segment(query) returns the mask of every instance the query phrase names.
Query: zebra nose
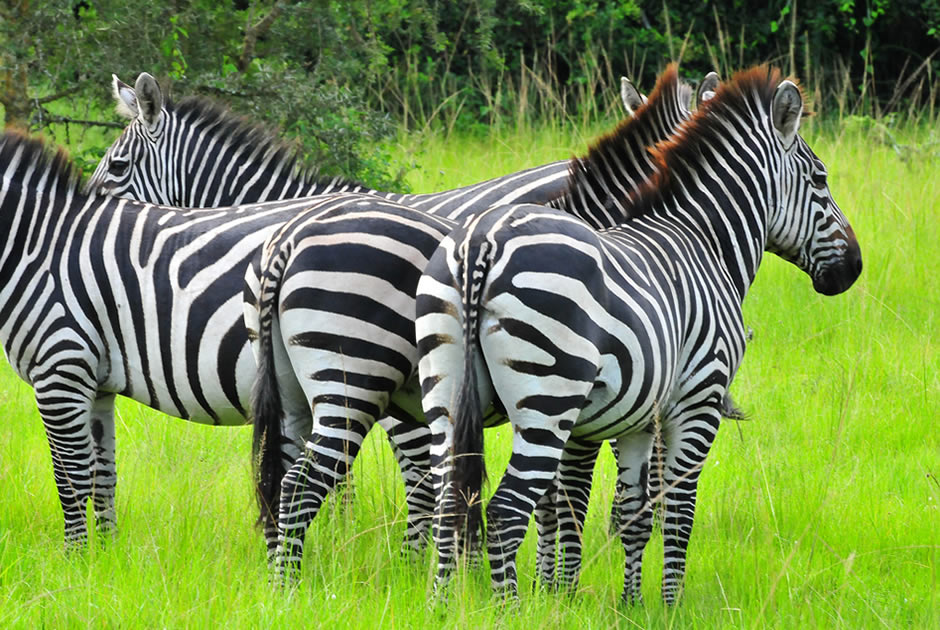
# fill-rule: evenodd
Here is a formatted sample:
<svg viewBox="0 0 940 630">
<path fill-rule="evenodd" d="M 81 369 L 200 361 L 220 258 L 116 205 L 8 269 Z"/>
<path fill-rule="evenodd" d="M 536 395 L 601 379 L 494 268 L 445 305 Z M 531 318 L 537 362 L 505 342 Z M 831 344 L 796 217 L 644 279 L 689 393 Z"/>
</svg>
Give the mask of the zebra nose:
<svg viewBox="0 0 940 630">
<path fill-rule="evenodd" d="M 857 278 L 860 275 L 863 267 L 862 260 L 859 248 L 856 248 L 854 253 L 855 253 L 854 261 L 855 265 L 855 272 Z"/>
</svg>

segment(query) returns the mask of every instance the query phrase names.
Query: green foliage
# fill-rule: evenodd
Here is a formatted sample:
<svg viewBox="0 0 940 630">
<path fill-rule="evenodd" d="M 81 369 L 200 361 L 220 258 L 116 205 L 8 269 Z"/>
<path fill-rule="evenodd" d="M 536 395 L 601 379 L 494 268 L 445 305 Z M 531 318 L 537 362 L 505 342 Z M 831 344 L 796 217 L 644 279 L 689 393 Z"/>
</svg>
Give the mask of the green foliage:
<svg viewBox="0 0 940 630">
<path fill-rule="evenodd" d="M 32 129 L 72 137 L 75 126 L 97 121 L 117 125 L 108 88 L 112 72 L 130 83 L 143 69 L 158 77 L 175 97 L 202 93 L 225 101 L 235 110 L 284 130 L 326 174 L 342 174 L 378 187 L 402 188 L 404 179 L 388 155 L 392 120 L 421 133 L 471 132 L 485 135 L 487 128 L 538 122 L 582 124 L 621 111 L 617 97 L 620 75 L 627 75 L 647 91 L 666 62 L 681 59 L 683 73 L 693 79 L 715 69 L 727 77 L 733 70 L 766 60 L 800 76 L 818 112 L 878 116 L 891 112 L 936 120 L 940 59 L 940 0 L 822 0 L 818 2 L 731 0 L 707 0 L 692 3 L 656 0 L 533 0 L 442 2 L 427 0 L 192 0 L 164 3 L 133 3 L 128 0 L 58 0 L 0 4 L 0 101 L 11 118 L 22 117 Z M 95 149 L 80 157 L 88 163 L 114 136 L 111 130 L 75 145 Z M 71 131 L 63 131 L 62 118 L 71 118 Z"/>
<path fill-rule="evenodd" d="M 376 39 L 363 40 L 347 25 L 345 4 L 315 1 L 281 2 L 222 2 L 203 0 L 175 3 L 135 3 L 124 0 L 87 0 L 77 3 L 67 2 L 25 3 L 16 20 L 0 20 L 0 43 L 4 44 L 11 66 L 26 71 L 29 83 L 23 86 L 31 106 L 29 126 L 55 135 L 65 133 L 61 124 L 48 126 L 68 116 L 73 127 L 83 121 L 104 119 L 117 125 L 119 118 L 107 114 L 113 107 L 110 85 L 112 72 L 130 84 L 144 70 L 159 77 L 174 98 L 201 93 L 224 101 L 237 111 L 281 129 L 302 148 L 324 175 L 343 175 L 379 187 L 402 189 L 401 176 L 392 172 L 384 146 L 392 130 L 388 116 L 366 102 L 366 86 L 381 70 L 385 48 L 376 46 Z M 76 156 L 88 164 L 111 140 L 82 142 L 87 149 Z"/>
<path fill-rule="evenodd" d="M 446 604 L 428 606 L 435 556 L 401 557 L 398 550 L 404 527 L 404 493 L 394 456 L 379 430 L 368 437 L 354 467 L 355 486 L 351 502 L 330 501 L 308 533 L 303 579 L 294 592 L 271 589 L 261 534 L 251 526 L 256 512 L 251 494 L 250 429 L 203 426 L 173 419 L 120 399 L 117 416 L 119 537 L 108 546 L 93 544 L 85 555 L 61 552 L 62 523 L 47 444 L 31 389 L 0 365 L 0 480 L 0 627 L 247 628 L 259 627 L 608 629 L 613 628 L 940 628 L 940 498 L 937 417 L 940 401 L 940 281 L 934 252 L 940 236 L 940 183 L 935 164 L 901 160 L 889 145 L 873 142 L 868 122 L 840 124 L 830 120 L 806 136 L 828 168 L 833 195 L 853 224 L 862 245 L 865 268 L 857 284 L 840 297 L 815 295 L 804 273 L 768 254 L 745 304 L 745 323 L 755 331 L 732 391 L 752 420 L 723 424 L 702 473 L 684 599 L 675 609 L 662 606 L 657 593 L 662 562 L 661 535 L 656 530 L 645 554 L 644 605 L 625 609 L 618 601 L 623 578 L 623 551 L 606 526 L 617 472 L 607 448 L 602 450 L 583 534 L 585 567 L 577 594 L 532 589 L 536 535 L 532 526 L 519 554 L 520 603 L 506 603 L 491 597 L 486 565 L 459 571 Z M 429 167 L 408 174 L 412 188 L 421 192 L 461 185 L 579 152 L 603 128 L 533 126 L 468 137 L 457 134 L 412 147 Z M 506 465 L 513 435 L 504 426 L 486 434 L 487 465 L 495 478 Z M 923 146 L 932 130 L 900 123 L 889 128 L 899 144 Z"/>
</svg>

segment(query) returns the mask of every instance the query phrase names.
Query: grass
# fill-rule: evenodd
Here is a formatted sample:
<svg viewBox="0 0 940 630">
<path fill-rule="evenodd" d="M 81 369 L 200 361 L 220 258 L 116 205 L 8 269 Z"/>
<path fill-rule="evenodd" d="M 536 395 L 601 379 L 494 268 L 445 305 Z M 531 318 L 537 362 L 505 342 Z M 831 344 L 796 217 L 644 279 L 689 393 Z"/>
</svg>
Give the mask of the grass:
<svg viewBox="0 0 940 630">
<path fill-rule="evenodd" d="M 458 574 L 447 605 L 427 606 L 434 554 L 412 559 L 398 557 L 404 499 L 393 456 L 378 431 L 371 435 L 357 463 L 352 501 L 334 501 L 308 532 L 303 581 L 289 595 L 269 588 L 261 535 L 252 528 L 248 428 L 218 429 L 171 419 L 126 400 L 118 404 L 119 538 L 103 549 L 93 540 L 87 553 L 66 556 L 61 548 L 62 520 L 53 483 L 49 453 L 31 391 L 5 364 L 0 369 L 0 603 L 0 628 L 337 626 L 345 628 L 498 626 L 508 628 L 607 627 L 746 628 L 843 627 L 940 628 L 940 352 L 940 268 L 935 248 L 940 239 L 940 163 L 914 151 L 905 162 L 891 145 L 875 141 L 865 125 L 825 127 L 817 122 L 805 135 L 830 170 L 832 192 L 853 224 L 862 245 L 865 271 L 851 291 L 833 298 L 818 296 L 803 273 L 769 255 L 745 304 L 745 321 L 755 332 L 732 392 L 751 420 L 723 425 L 702 476 L 684 600 L 678 608 L 664 608 L 658 598 L 662 545 L 657 533 L 648 547 L 644 575 L 645 607 L 626 609 L 617 604 L 622 584 L 622 551 L 605 527 L 616 471 L 609 453 L 601 454 L 585 532 L 585 568 L 576 597 L 529 591 L 534 568 L 534 531 L 519 553 L 521 603 L 509 606 L 491 597 L 484 568 Z M 411 174 L 412 189 L 419 192 L 455 186 L 571 155 L 604 128 L 504 130 L 492 137 L 402 139 L 398 155 L 425 165 Z M 499 429 L 487 433 L 487 457 L 492 479 L 506 465 L 509 432 Z M 907 146 L 927 146 L 930 130 L 910 127 L 894 134 Z"/>
</svg>

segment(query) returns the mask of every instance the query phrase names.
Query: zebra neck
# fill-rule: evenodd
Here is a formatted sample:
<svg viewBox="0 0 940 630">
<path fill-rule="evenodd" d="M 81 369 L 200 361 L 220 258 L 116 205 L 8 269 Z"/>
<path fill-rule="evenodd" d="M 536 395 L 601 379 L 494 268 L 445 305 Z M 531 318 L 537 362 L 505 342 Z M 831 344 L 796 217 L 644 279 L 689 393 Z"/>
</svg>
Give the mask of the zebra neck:
<svg viewBox="0 0 940 630">
<path fill-rule="evenodd" d="M 727 272 L 729 280 L 742 302 L 752 284 L 761 261 L 766 239 L 766 229 L 770 197 L 765 174 L 755 173 L 721 173 L 718 178 L 711 168 L 690 170 L 680 174 L 675 168 L 670 175 L 672 180 L 668 189 L 653 212 L 666 218 L 701 242 L 710 253 Z M 711 164 L 720 163 L 710 159 Z"/>
</svg>

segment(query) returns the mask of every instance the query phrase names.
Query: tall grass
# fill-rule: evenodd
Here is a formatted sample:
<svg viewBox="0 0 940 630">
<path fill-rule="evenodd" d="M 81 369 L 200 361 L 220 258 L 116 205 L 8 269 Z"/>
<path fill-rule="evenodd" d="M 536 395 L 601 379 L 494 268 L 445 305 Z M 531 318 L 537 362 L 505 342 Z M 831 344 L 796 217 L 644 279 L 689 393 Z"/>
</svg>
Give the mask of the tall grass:
<svg viewBox="0 0 940 630">
<path fill-rule="evenodd" d="M 61 549 L 62 525 L 46 442 L 30 390 L 3 364 L 0 373 L 0 609 L 0 627 L 242 627 L 283 626 L 363 628 L 500 626 L 508 628 L 711 627 L 940 628 L 940 431 L 940 270 L 936 254 L 940 233 L 940 161 L 913 149 L 906 154 L 875 138 L 870 123 L 846 120 L 841 124 L 812 123 L 806 138 L 829 167 L 832 192 L 853 224 L 862 245 L 865 269 L 858 283 L 844 295 L 828 299 L 814 293 L 806 276 L 769 255 L 745 304 L 745 322 L 756 331 L 732 391 L 751 420 L 723 424 L 702 476 L 685 594 L 680 606 L 665 609 L 657 597 L 662 545 L 657 533 L 647 549 L 644 578 L 645 607 L 620 607 L 623 554 L 606 525 L 615 472 L 611 456 L 602 452 L 584 533 L 585 569 L 576 595 L 528 591 L 534 575 L 534 530 L 520 552 L 521 603 L 508 605 L 491 597 L 485 567 L 459 573 L 446 603 L 428 607 L 434 554 L 402 559 L 397 551 L 404 528 L 403 491 L 392 454 L 377 430 L 357 460 L 352 501 L 332 501 L 308 533 L 303 581 L 288 594 L 269 587 L 261 534 L 252 528 L 248 428 L 210 428 L 172 419 L 125 400 L 118 405 L 119 539 L 104 547 L 94 539 L 87 553 L 66 556 Z M 410 174 L 416 192 L 451 187 L 567 156 L 582 149 L 600 129 L 561 122 L 545 128 L 531 125 L 480 136 L 423 137 L 419 147 L 403 136 L 398 152 L 402 161 L 417 159 L 424 167 Z M 510 435 L 506 428 L 487 432 L 487 463 L 493 479 L 498 478 L 508 458 Z M 922 148 L 930 143 L 930 129 L 904 125 L 890 130 L 899 145 Z"/>
</svg>

